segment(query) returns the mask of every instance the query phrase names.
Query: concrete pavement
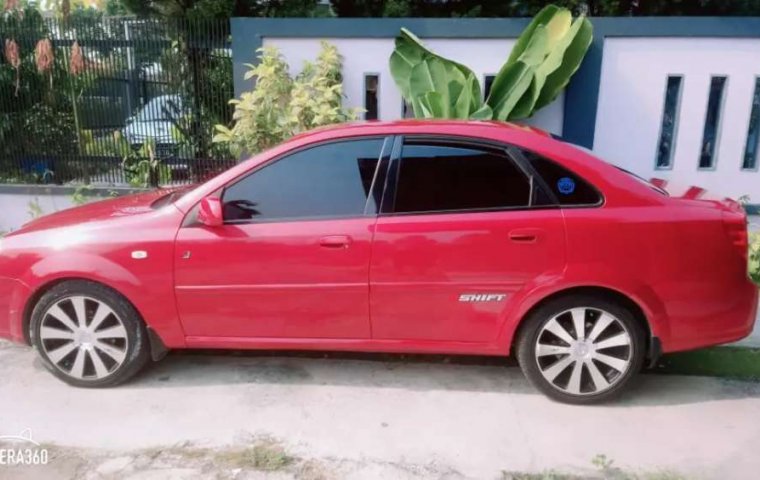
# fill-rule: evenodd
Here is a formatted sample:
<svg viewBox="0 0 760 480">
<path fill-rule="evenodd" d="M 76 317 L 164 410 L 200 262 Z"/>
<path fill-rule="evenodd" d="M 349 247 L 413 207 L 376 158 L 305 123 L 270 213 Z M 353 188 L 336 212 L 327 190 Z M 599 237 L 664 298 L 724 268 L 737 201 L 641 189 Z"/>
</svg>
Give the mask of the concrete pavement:
<svg viewBox="0 0 760 480">
<path fill-rule="evenodd" d="M 127 385 L 105 391 L 69 388 L 44 370 L 30 348 L 0 342 L 0 435 L 11 435 L 31 428 L 35 440 L 69 447 L 124 452 L 151 447 L 174 446 L 187 442 L 202 447 L 233 447 L 261 437 L 274 438 L 298 458 L 337 460 L 363 466 L 353 478 L 387 478 L 387 470 L 377 470 L 378 465 L 402 465 L 411 478 L 499 478 L 503 470 L 581 472 L 591 470 L 591 458 L 601 454 L 632 471 L 669 469 L 694 478 L 753 479 L 760 475 L 760 384 L 691 377 L 644 375 L 620 402 L 605 406 L 577 407 L 553 403 L 534 391 L 515 366 L 501 359 L 414 358 L 410 361 L 388 356 L 300 356 L 223 353 L 172 354 Z"/>
</svg>

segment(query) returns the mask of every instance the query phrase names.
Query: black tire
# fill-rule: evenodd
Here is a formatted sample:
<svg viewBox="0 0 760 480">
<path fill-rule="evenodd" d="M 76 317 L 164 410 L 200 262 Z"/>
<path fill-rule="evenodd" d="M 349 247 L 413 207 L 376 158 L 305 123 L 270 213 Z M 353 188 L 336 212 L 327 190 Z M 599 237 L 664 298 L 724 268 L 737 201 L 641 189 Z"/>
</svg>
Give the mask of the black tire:
<svg viewBox="0 0 760 480">
<path fill-rule="evenodd" d="M 585 294 L 562 297 L 548 301 L 529 314 L 522 325 L 515 345 L 517 358 L 523 372 L 532 385 L 550 398 L 563 403 L 580 405 L 600 403 L 614 399 L 623 392 L 637 373 L 642 370 L 646 352 L 646 338 L 644 329 L 631 311 L 615 302 L 599 296 Z M 611 370 L 614 381 L 609 381 L 609 388 L 594 393 L 595 388 L 590 369 L 585 363 L 581 368 L 580 377 L 589 391 L 581 394 L 571 394 L 557 386 L 544 377 L 539 361 L 553 362 L 565 358 L 565 354 L 554 356 L 549 355 L 539 358 L 536 351 L 540 335 L 545 335 L 544 328 L 551 320 L 560 315 L 566 315 L 569 310 L 584 307 L 591 310 L 585 317 L 593 321 L 594 309 L 608 313 L 621 323 L 613 328 L 622 327 L 620 331 L 627 331 L 630 339 L 630 345 L 625 347 L 623 356 L 629 362 L 627 370 L 615 376 L 615 369 Z M 568 365 L 560 375 L 566 375 L 572 367 Z M 597 373 L 600 369 L 598 362 L 593 362 Z M 555 363 L 549 363 L 543 367 L 545 371 Z M 555 340 L 556 344 L 562 345 L 570 343 Z M 562 383 L 557 375 L 557 383 Z"/>
<path fill-rule="evenodd" d="M 150 346 L 144 322 L 133 306 L 121 295 L 110 288 L 98 283 L 82 280 L 72 280 L 59 283 L 43 294 L 33 309 L 30 324 L 30 337 L 45 367 L 59 379 L 72 386 L 90 388 L 112 387 L 127 381 L 141 370 L 150 359 Z M 107 375 L 100 378 L 76 378 L 68 374 L 60 367 L 56 366 L 47 353 L 40 334 L 42 322 L 49 309 L 60 302 L 78 295 L 104 304 L 111 309 L 126 331 L 125 352 L 124 359 L 120 365 L 111 366 Z M 90 353 L 89 361 L 91 369 L 93 364 L 92 353 Z M 100 359 L 109 358 L 99 354 Z"/>
</svg>

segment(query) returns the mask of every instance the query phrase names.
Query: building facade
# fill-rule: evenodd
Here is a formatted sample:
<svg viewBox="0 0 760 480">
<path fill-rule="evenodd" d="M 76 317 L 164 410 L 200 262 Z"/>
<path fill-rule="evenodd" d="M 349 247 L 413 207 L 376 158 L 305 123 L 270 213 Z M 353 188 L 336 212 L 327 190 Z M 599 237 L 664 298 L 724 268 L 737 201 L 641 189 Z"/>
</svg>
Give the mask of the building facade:
<svg viewBox="0 0 760 480">
<path fill-rule="evenodd" d="M 582 65 L 563 95 L 524 123 L 541 127 L 574 143 L 590 148 L 600 157 L 646 178 L 660 177 L 682 185 L 698 185 L 731 198 L 748 197 L 751 203 L 760 203 L 759 149 L 760 131 L 760 18 L 648 18 L 594 18 L 594 41 Z M 486 88 L 507 57 L 518 35 L 527 24 L 527 19 L 263 19 L 235 18 L 232 23 L 233 55 L 236 94 L 252 87 L 252 82 L 244 80 L 245 64 L 255 62 L 256 48 L 266 45 L 277 45 L 296 74 L 305 60 L 314 60 L 324 39 L 336 45 L 344 58 L 344 90 L 347 106 L 365 107 L 367 119 L 393 120 L 405 116 L 405 106 L 391 76 L 387 63 L 400 27 L 408 27 L 437 53 L 470 66 Z"/>
</svg>

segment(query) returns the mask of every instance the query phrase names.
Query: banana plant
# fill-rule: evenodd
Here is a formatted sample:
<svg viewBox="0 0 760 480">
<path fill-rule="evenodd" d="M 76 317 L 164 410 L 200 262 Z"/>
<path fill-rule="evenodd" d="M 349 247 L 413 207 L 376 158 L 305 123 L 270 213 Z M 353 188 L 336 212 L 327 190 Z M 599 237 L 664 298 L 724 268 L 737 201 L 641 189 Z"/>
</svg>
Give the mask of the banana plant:
<svg viewBox="0 0 760 480">
<path fill-rule="evenodd" d="M 400 35 L 396 38 L 394 51 L 390 59 L 390 70 L 405 99 L 412 106 L 415 116 L 419 118 L 491 118 L 492 114 L 489 107 L 483 103 L 480 86 L 477 77 L 468 67 L 440 56 L 426 48 L 419 39 L 409 30 L 402 28 Z"/>
<path fill-rule="evenodd" d="M 413 33 L 403 27 L 395 43 L 395 48 L 390 58 L 391 73 L 404 98 L 412 107 L 416 118 L 441 118 L 513 120 L 530 117 L 539 109 L 551 103 L 567 85 L 570 79 L 580 66 L 593 38 L 593 26 L 583 15 L 573 20 L 570 10 L 549 4 L 537 14 L 521 34 L 506 61 L 494 79 L 488 98 L 483 103 L 478 79 L 468 67 L 440 56 L 425 47 Z"/>
</svg>

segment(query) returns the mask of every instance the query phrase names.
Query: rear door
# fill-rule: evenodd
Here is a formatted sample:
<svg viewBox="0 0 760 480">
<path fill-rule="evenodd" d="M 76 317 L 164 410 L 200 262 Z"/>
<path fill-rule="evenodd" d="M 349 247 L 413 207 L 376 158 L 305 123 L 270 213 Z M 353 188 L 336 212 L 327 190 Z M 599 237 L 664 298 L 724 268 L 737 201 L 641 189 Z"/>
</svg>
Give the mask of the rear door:
<svg viewBox="0 0 760 480">
<path fill-rule="evenodd" d="M 481 343 L 495 341 L 518 292 L 560 273 L 565 265 L 564 221 L 561 211 L 538 186 L 528 167 L 519 163 L 502 147 L 468 140 L 415 137 L 407 137 L 392 159 L 382 211 L 376 226 L 370 270 L 370 303 L 373 338 L 380 339 L 476 342 Z"/>
</svg>

